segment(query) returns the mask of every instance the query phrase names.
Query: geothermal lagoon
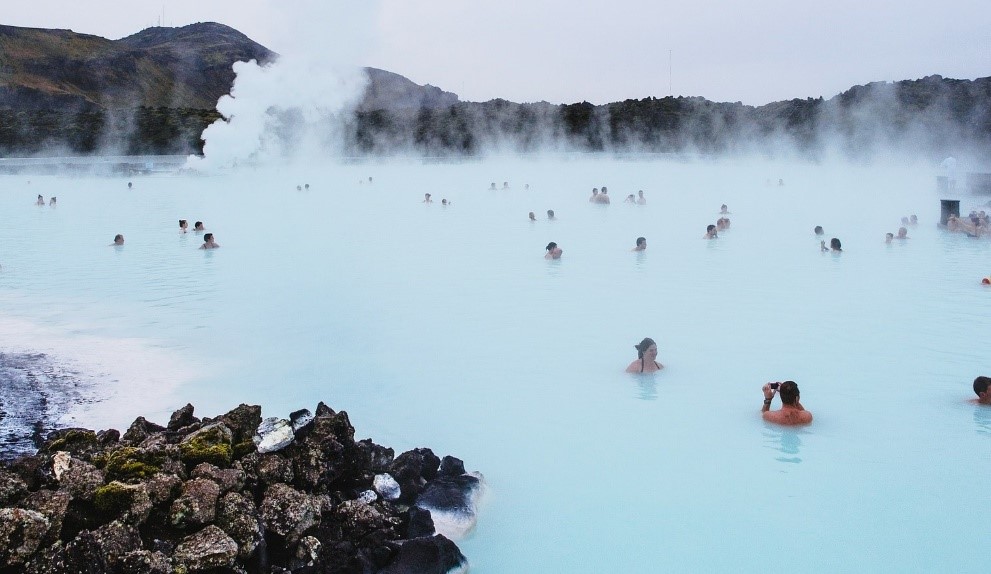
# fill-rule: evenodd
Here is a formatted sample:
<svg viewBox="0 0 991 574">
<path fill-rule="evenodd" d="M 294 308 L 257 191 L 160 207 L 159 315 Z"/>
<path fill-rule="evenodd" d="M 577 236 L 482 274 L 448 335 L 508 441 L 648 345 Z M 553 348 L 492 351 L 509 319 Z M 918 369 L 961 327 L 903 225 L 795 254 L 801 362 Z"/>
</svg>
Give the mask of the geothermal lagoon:
<svg viewBox="0 0 991 574">
<path fill-rule="evenodd" d="M 189 401 L 201 416 L 225 412 L 240 403 L 262 404 L 263 416 L 282 416 L 320 401 L 348 413 L 358 435 L 402 451 L 424 445 L 484 474 L 488 486 L 476 528 L 458 543 L 476 573 L 553 572 L 763 571 L 790 551 L 802 571 L 984 571 L 981 479 L 990 472 L 991 409 L 970 404 L 972 379 L 989 373 L 986 327 L 991 291 L 980 279 L 991 274 L 991 241 L 941 231 L 935 162 L 862 165 L 573 155 L 529 160 L 499 158 L 459 163 L 408 161 L 288 165 L 228 172 L 121 177 L 2 176 L 0 247 L 0 352 L 11 355 L 45 354 L 46 373 L 74 388 L 59 412 L 62 425 L 125 429 L 137 415 L 161 423 Z M 795 379 L 816 422 L 801 429 L 781 429 L 761 422 L 761 384 Z M 632 346 L 648 335 L 657 341 L 664 371 L 643 377 L 622 372 L 637 353 Z M 201 251 L 202 236 L 178 233 L 178 220 L 202 221 L 223 248 Z M 725 202 L 732 226 L 713 242 L 700 239 Z M 820 253 L 815 225 L 843 241 L 843 254 Z M 911 213 L 919 216 L 906 241 L 883 243 Z M 589 204 L 590 189 L 606 185 L 613 202 L 607 206 Z M 989 198 L 961 194 L 961 212 L 982 208 Z M 557 262 L 542 258 L 550 240 L 565 250 Z M 33 205 L 37 195 L 58 197 L 57 207 Z M 640 189 L 648 202 L 640 206 L 622 202 Z M 631 253 L 638 235 L 648 239 L 646 252 Z M 127 240 L 122 248 L 109 245 L 118 232 Z"/>
</svg>

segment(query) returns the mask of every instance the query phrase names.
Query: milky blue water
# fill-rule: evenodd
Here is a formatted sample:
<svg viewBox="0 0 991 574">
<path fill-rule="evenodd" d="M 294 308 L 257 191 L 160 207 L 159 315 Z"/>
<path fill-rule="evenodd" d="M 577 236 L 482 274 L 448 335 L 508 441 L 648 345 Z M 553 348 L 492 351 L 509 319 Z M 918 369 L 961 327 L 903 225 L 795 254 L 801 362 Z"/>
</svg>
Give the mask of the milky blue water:
<svg viewBox="0 0 991 574">
<path fill-rule="evenodd" d="M 774 565 L 796 571 L 984 571 L 987 517 L 983 483 L 991 470 L 991 409 L 970 404 L 973 377 L 989 373 L 988 330 L 991 290 L 979 281 L 991 273 L 991 242 L 940 232 L 934 168 L 927 165 L 849 166 L 746 162 L 623 161 L 577 158 L 454 164 L 386 163 L 287 167 L 214 176 L 164 176 L 127 179 L 8 176 L 0 177 L 0 350 L 42 350 L 91 374 L 103 401 L 75 411 L 66 423 L 123 428 L 139 414 L 164 424 L 172 410 L 192 401 L 201 416 L 213 416 L 244 402 L 261 404 L 267 417 L 323 402 L 350 414 L 358 435 L 402 451 L 423 445 L 484 473 L 490 487 L 476 530 L 459 543 L 477 573 L 554 572 L 765 571 Z M 815 424 L 795 431 L 768 426 L 759 419 L 763 382 L 796 380 Z M 655 338 L 665 370 L 652 377 L 623 373 L 644 336 Z M 202 220 L 223 247 L 200 251 L 201 236 L 177 233 L 177 219 Z M 727 203 L 733 227 L 714 242 L 700 237 Z M 907 240 L 886 245 L 882 238 L 910 213 L 920 218 Z M 814 225 L 843 241 L 842 255 L 820 253 Z M 608 206 L 589 205 L 590 188 L 607 185 L 614 202 Z M 559 262 L 542 259 L 549 240 L 564 248 Z M 33 206 L 36 194 L 59 196 L 57 208 Z M 621 202 L 641 188 L 649 201 L 642 207 Z M 963 196 L 964 213 L 989 199 Z M 629 252 L 640 235 L 649 240 L 646 253 Z M 115 233 L 125 235 L 124 247 L 109 247 Z M 508 180 L 511 191 L 486 191 Z"/>
</svg>

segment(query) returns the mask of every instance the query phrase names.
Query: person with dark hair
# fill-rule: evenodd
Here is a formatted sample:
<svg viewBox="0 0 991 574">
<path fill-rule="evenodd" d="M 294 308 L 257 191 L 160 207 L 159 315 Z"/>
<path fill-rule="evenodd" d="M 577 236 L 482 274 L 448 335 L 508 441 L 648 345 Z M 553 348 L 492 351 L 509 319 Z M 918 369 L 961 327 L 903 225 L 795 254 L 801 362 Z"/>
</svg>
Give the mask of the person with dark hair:
<svg viewBox="0 0 991 574">
<path fill-rule="evenodd" d="M 113 246 L 122 246 L 124 243 L 124 238 L 122 234 L 115 235 L 115 236 L 112 244 L 109 245 Z"/>
<path fill-rule="evenodd" d="M 36 205 L 43 206 L 45 205 L 45 201 L 43 195 L 39 194 L 36 201 Z"/>
<path fill-rule="evenodd" d="M 179 219 L 178 221 L 179 227 L 181 233 L 187 233 L 188 225 L 188 224 L 187 220 L 183 219 Z"/>
<path fill-rule="evenodd" d="M 636 198 L 634 194 L 629 194 L 624 201 L 626 203 L 636 204 Z"/>
<path fill-rule="evenodd" d="M 638 192 L 638 196 L 636 202 L 639 205 L 645 205 L 646 203 L 646 198 L 645 198 L 643 190 L 639 190 Z"/>
<path fill-rule="evenodd" d="M 809 424 L 813 419 L 811 412 L 805 410 L 800 401 L 800 395 L 798 385 L 793 381 L 786 381 L 779 383 L 767 383 L 762 388 L 764 399 L 761 411 L 764 420 L 772 423 L 791 426 Z M 774 411 L 769 410 L 775 393 L 780 394 L 782 405 L 780 410 Z"/>
<path fill-rule="evenodd" d="M 633 361 L 626 369 L 626 373 L 650 373 L 657 372 L 665 367 L 656 361 L 657 353 L 657 344 L 649 337 L 643 339 L 639 344 L 634 346 L 637 350 L 638 354 L 638 359 Z"/>
<path fill-rule="evenodd" d="M 204 240 L 203 246 L 202 244 L 199 249 L 213 249 L 218 248 L 221 246 L 215 242 L 213 233 L 207 233 L 203 236 Z"/>
<path fill-rule="evenodd" d="M 592 194 L 588 201 L 594 203 L 598 201 L 597 197 L 599 192 L 598 188 L 593 188 L 592 190 Z"/>
<path fill-rule="evenodd" d="M 421 203 L 432 203 L 433 201 L 431 198 L 431 194 L 429 193 L 425 193 L 424 195 L 424 199 Z"/>
<path fill-rule="evenodd" d="M 823 239 L 820 243 L 821 247 L 821 251 L 825 252 L 830 251 L 836 253 L 842 252 L 841 243 L 839 239 L 834 237 L 830 241 L 829 247 L 827 247 Z"/>
<path fill-rule="evenodd" d="M 49 206 L 54 207 L 56 206 L 57 200 L 56 196 L 52 196 L 50 199 L 49 204 Z"/>
<path fill-rule="evenodd" d="M 979 376 L 974 379 L 973 385 L 973 389 L 978 398 L 974 402 L 984 405 L 991 405 L 991 390 L 988 388 L 991 387 L 991 378 L 984 376 Z"/>
<path fill-rule="evenodd" d="M 713 239 L 718 238 L 717 231 L 717 226 L 713 224 L 709 224 L 706 229 L 706 233 L 703 237 L 703 239 Z"/>
<path fill-rule="evenodd" d="M 548 220 L 554 220 L 555 218 L 555 214 L 553 210 L 549 209 L 548 211 L 547 209 L 547 214 Z"/>
<path fill-rule="evenodd" d="M 204 224 L 200 221 L 196 221 L 194 224 L 194 232 L 199 233 L 203 233 L 205 230 Z"/>
<path fill-rule="evenodd" d="M 728 211 L 728 207 L 725 203 L 720 206 L 720 212 L 718 212 L 722 215 L 731 213 Z"/>
<path fill-rule="evenodd" d="M 550 242 L 546 247 L 546 253 L 544 257 L 546 259 L 559 259 L 564 251 L 554 242 Z"/>
<path fill-rule="evenodd" d="M 895 236 L 892 233 L 888 232 L 885 236 L 885 243 L 886 243 L 890 244 Z"/>
<path fill-rule="evenodd" d="M 814 227 L 814 232 L 817 237 L 824 235 L 824 231 L 822 227 L 818 225 Z"/>
<path fill-rule="evenodd" d="M 529 219 L 531 222 L 535 222 L 536 220 L 536 218 L 534 212 L 530 211 L 528 215 Z"/>
<path fill-rule="evenodd" d="M 631 251 L 644 251 L 647 247 L 646 239 L 643 237 L 638 237 L 636 240 L 636 247 Z"/>
<path fill-rule="evenodd" d="M 608 195 L 607 196 L 608 191 L 606 186 L 603 186 L 600 191 L 600 193 L 597 197 L 595 202 L 602 204 L 610 204 L 610 199 Z"/>
</svg>

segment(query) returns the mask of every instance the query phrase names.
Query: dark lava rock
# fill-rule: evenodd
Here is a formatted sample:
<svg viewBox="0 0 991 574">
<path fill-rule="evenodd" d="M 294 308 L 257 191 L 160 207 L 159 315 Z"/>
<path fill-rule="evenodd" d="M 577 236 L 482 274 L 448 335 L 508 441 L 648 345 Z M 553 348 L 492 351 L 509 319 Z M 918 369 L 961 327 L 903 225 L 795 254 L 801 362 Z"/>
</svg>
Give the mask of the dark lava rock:
<svg viewBox="0 0 991 574">
<path fill-rule="evenodd" d="M 38 454 L 0 463 L 0 574 L 175 574 L 215 574 L 445 572 L 465 566 L 464 558 L 450 540 L 436 535 L 430 504 L 445 512 L 461 511 L 472 503 L 470 481 L 460 460 L 447 456 L 442 463 L 429 449 L 416 449 L 394 458 L 394 451 L 366 439 L 357 443 L 347 412 L 337 412 L 321 403 L 311 418 L 306 409 L 291 414 L 295 429 L 290 445 L 276 452 L 259 453 L 251 440 L 262 419 L 258 406 L 242 405 L 220 417 L 196 420 L 190 404 L 174 412 L 167 429 L 138 417 L 121 439 L 119 432 L 65 429 L 51 433 Z"/>
<path fill-rule="evenodd" d="M 194 410 L 193 405 L 187 403 L 185 406 L 177 410 L 173 413 L 167 426 L 168 430 L 174 431 L 198 422 L 200 420 L 193 416 Z"/>
<path fill-rule="evenodd" d="M 447 574 L 453 570 L 467 568 L 467 560 L 454 543 L 440 534 L 432 537 L 417 538 L 405 541 L 402 545 L 395 560 L 380 572 L 382 574 Z"/>
<path fill-rule="evenodd" d="M 422 490 L 426 482 L 436 477 L 437 471 L 441 461 L 429 448 L 418 448 L 399 455 L 390 467 L 389 472 L 400 485 L 401 491 L 400 502 L 409 504 L 413 502 Z"/>
</svg>

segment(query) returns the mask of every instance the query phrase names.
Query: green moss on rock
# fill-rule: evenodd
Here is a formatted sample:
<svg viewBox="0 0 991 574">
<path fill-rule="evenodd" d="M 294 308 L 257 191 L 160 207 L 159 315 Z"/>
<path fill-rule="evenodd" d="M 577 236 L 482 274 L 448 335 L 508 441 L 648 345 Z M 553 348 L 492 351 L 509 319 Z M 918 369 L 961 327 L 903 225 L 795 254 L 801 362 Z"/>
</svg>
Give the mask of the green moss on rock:
<svg viewBox="0 0 991 574">
<path fill-rule="evenodd" d="M 104 469 L 109 480 L 116 480 L 124 482 L 140 480 L 150 477 L 160 471 L 161 455 L 150 454 L 134 447 L 125 447 L 116 450 L 108 455 L 105 462 Z"/>
<path fill-rule="evenodd" d="M 221 468 L 229 466 L 232 459 L 232 433 L 225 425 L 217 423 L 203 428 L 188 436 L 179 444 L 181 460 L 190 467 L 206 462 Z"/>
<path fill-rule="evenodd" d="M 53 433 L 49 441 L 45 443 L 42 450 L 48 453 L 54 453 L 58 451 L 67 451 L 73 454 L 77 454 L 89 452 L 96 448 L 99 444 L 95 431 L 78 428 L 72 428 Z"/>
<path fill-rule="evenodd" d="M 129 509 L 133 503 L 136 492 L 136 488 L 118 481 L 114 481 L 97 489 L 94 495 L 94 505 L 99 511 L 112 517 L 117 516 Z"/>
</svg>

